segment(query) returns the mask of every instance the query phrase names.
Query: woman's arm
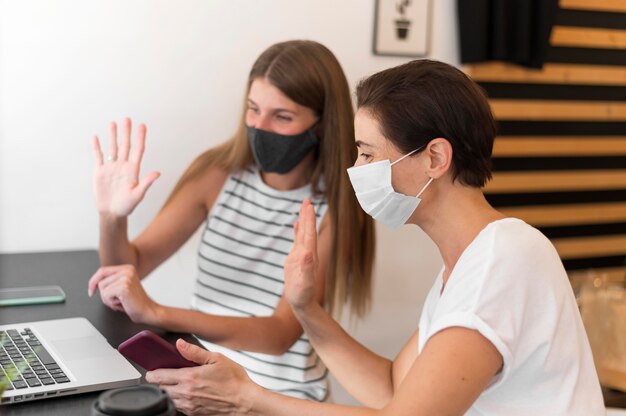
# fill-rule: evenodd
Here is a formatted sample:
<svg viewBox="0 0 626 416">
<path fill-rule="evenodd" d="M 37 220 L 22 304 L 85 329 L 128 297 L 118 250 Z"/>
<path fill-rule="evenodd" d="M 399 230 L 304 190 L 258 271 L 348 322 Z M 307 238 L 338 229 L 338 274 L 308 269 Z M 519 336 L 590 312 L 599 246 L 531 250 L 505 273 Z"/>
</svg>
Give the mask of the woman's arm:
<svg viewBox="0 0 626 416">
<path fill-rule="evenodd" d="M 135 267 L 140 278 L 144 278 L 174 253 L 196 232 L 198 228 L 206 219 L 208 213 L 218 196 L 228 176 L 228 171 L 215 167 L 211 167 L 198 178 L 192 180 L 183 186 L 169 203 L 161 210 L 147 227 L 131 244 L 136 253 L 136 260 Z"/>
<path fill-rule="evenodd" d="M 150 299 L 141 286 L 138 272 L 130 265 L 102 267 L 90 280 L 90 291 L 94 291 L 97 285 L 105 304 L 116 310 L 125 311 L 133 321 L 148 324 L 176 332 L 193 333 L 207 340 L 232 349 L 252 351 L 276 355 L 284 354 L 302 335 L 302 328 L 283 295 L 271 316 L 263 317 L 232 317 L 211 315 L 196 311 L 160 305 Z M 327 216 L 320 225 L 320 234 L 317 254 L 318 260 L 314 279 L 315 285 L 314 302 L 319 305 L 323 303 L 326 271 L 332 244 L 332 229 Z M 174 216 L 178 208 L 175 201 L 159 215 Z M 154 228 L 145 231 L 155 231 Z"/>
<path fill-rule="evenodd" d="M 391 402 L 392 397 L 397 398 L 396 392 L 409 380 L 418 380 L 417 385 L 424 380 L 435 380 L 446 371 L 432 372 L 424 371 L 415 373 L 413 369 L 418 362 L 435 362 L 445 368 L 449 365 L 445 361 L 451 357 L 442 359 L 432 347 L 425 348 L 422 359 L 417 355 L 419 332 L 412 337 L 393 363 L 371 352 L 348 335 L 319 305 L 311 301 L 309 294 L 314 284 L 311 273 L 316 262 L 315 253 L 316 240 L 314 212 L 311 205 L 305 202 L 300 212 L 300 223 L 286 271 L 288 299 L 296 315 L 313 346 L 332 373 L 347 391 L 363 403 L 371 407 L 382 408 Z M 469 343 L 473 342 L 474 334 L 478 334 L 479 338 L 476 343 L 481 344 L 483 349 L 488 349 L 482 344 L 486 343 L 494 350 L 493 346 L 475 331 L 451 338 L 454 342 Z M 466 330 L 456 328 L 451 332 L 443 331 L 430 339 L 428 345 L 436 344 L 443 338 Z M 460 372 L 464 372 L 468 365 L 461 360 L 458 364 Z M 431 403 L 430 399 L 422 398 L 427 403 Z M 452 353 L 453 349 L 448 347 L 448 352 Z M 425 364 L 421 364 L 425 368 L 430 368 Z M 495 369 L 489 376 L 495 374 Z M 414 397 L 410 395 L 405 400 Z"/>
<path fill-rule="evenodd" d="M 264 416 L 290 416 L 294 415 L 323 416 L 363 415 L 400 416 L 463 415 L 483 391 L 502 365 L 502 358 L 493 345 L 477 331 L 456 327 L 446 329 L 435 335 L 427 342 L 423 351 L 411 366 L 406 376 L 397 388 L 388 404 L 379 410 L 330 404 L 292 398 L 265 390 L 251 381 L 241 367 L 220 354 L 207 351 L 181 340 L 177 341 L 177 348 L 185 358 L 202 366 L 183 369 L 162 369 L 148 372 L 145 379 L 150 383 L 155 383 L 167 391 L 179 410 L 186 414 L 203 415 L 222 413 Z"/>
<path fill-rule="evenodd" d="M 363 393 L 368 392 L 377 395 L 374 406 L 383 407 L 379 410 L 342 406 L 295 399 L 269 392 L 254 384 L 240 366 L 220 354 L 213 353 L 179 340 L 177 346 L 183 357 L 202 365 L 198 367 L 172 370 L 164 369 L 148 372 L 145 380 L 158 384 L 169 393 L 178 408 L 188 414 L 233 413 L 255 415 L 343 415 L 462 415 L 478 397 L 502 367 L 502 357 L 492 343 L 475 330 L 458 327 L 444 329 L 431 337 L 420 354 L 416 356 L 418 333 L 411 338 L 393 365 L 382 362 L 373 354 L 353 340 L 313 301 L 315 290 L 315 270 L 317 259 L 314 209 L 306 200 L 300 210 L 300 222 L 297 226 L 294 245 L 285 265 L 286 281 L 286 297 L 311 340 L 315 340 L 318 351 L 331 370 L 338 369 L 345 387 L 350 391 L 356 391 L 362 400 L 369 402 Z M 368 383 L 386 390 L 384 397 L 372 390 Z"/>
<path fill-rule="evenodd" d="M 392 365 L 391 361 L 374 353 L 359 343 L 344 331 L 339 324 L 318 305 L 312 305 L 303 309 L 294 309 L 296 315 L 315 350 L 333 375 L 346 390 L 356 399 L 368 406 L 380 409 L 390 401 L 393 395 L 392 372 Z"/>
<path fill-rule="evenodd" d="M 296 414 L 313 416 L 320 415 L 379 415 L 400 416 L 463 415 L 473 404 L 502 366 L 502 358 L 495 347 L 477 331 L 458 327 L 446 329 L 435 335 L 427 342 L 422 353 L 413 363 L 388 404 L 378 411 L 368 409 L 324 404 L 283 397 L 249 384 L 244 384 L 247 390 L 244 394 L 249 398 L 249 402 L 240 399 L 241 407 L 249 409 L 246 414 L 284 416 Z"/>
<path fill-rule="evenodd" d="M 312 297 L 315 289 L 314 271 L 318 261 L 316 254 L 317 240 L 314 209 L 309 201 L 305 201 L 300 210 L 300 217 L 296 232 L 294 244 L 285 265 L 286 286 L 285 290 L 287 298 L 295 314 L 305 331 L 313 347 L 329 369 L 338 380 L 354 397 L 372 407 L 382 407 L 390 400 L 393 393 L 391 377 L 391 362 L 386 359 L 371 352 L 348 335 L 325 311 Z"/>
<path fill-rule="evenodd" d="M 135 266 L 141 278 L 144 277 L 178 249 L 193 233 L 206 217 L 207 210 L 213 203 L 227 176 L 226 172 L 220 169 L 210 169 L 201 177 L 191 182 L 180 191 L 167 207 L 160 212 L 146 229 L 137 239 L 131 242 L 128 237 L 127 218 L 141 201 L 149 187 L 160 175 L 155 171 L 139 180 L 139 172 L 145 147 L 146 127 L 142 124 L 138 127 L 136 139 L 131 148 L 131 119 L 124 119 L 123 129 L 118 150 L 117 129 L 116 123 L 111 123 L 109 135 L 109 155 L 114 159 L 105 161 L 98 138 L 94 137 L 94 155 L 96 159 L 96 166 L 94 172 L 94 190 L 100 221 L 100 260 L 102 265 L 129 264 Z"/>
<path fill-rule="evenodd" d="M 100 259 L 102 264 L 112 264 L 127 263 L 134 264 L 136 255 L 127 237 L 127 216 L 133 211 L 143 198 L 147 190 L 159 176 L 159 172 L 153 172 L 139 180 L 139 173 L 145 145 L 146 129 L 145 124 L 140 124 L 137 130 L 137 138 L 131 152 L 131 120 L 127 117 L 124 121 L 121 141 L 118 148 L 117 125 L 114 121 L 110 123 L 109 128 L 108 155 L 105 161 L 98 137 L 94 137 L 93 144 L 93 151 L 96 162 L 93 175 L 94 194 L 100 221 Z"/>
<path fill-rule="evenodd" d="M 302 328 L 283 294 L 272 315 L 267 317 L 229 317 L 210 315 L 201 312 L 183 309 L 165 307 L 157 312 L 158 316 L 155 324 L 171 331 L 194 333 L 207 340 L 232 349 L 260 352 L 268 354 L 279 355 L 285 353 L 298 339 L 302 334 Z M 324 299 L 325 278 L 332 245 L 332 226 L 327 214 L 320 225 L 317 253 L 318 261 L 315 273 L 315 284 L 314 303 L 321 307 Z"/>
</svg>

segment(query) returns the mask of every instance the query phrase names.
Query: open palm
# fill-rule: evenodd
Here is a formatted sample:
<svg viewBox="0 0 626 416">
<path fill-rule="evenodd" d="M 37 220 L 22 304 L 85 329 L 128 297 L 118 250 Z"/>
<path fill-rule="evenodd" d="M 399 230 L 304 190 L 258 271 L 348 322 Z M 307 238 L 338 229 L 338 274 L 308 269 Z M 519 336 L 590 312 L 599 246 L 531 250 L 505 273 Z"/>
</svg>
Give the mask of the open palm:
<svg viewBox="0 0 626 416">
<path fill-rule="evenodd" d="M 295 226 L 295 240 L 291 251 L 286 259 L 284 267 L 285 279 L 285 296 L 290 305 L 295 308 L 302 308 L 310 304 L 315 301 L 315 276 L 318 261 L 317 256 L 317 241 L 315 215 L 314 209 L 309 200 L 307 199 L 303 203 L 300 209 L 299 219 Z"/>
<path fill-rule="evenodd" d="M 139 125 L 135 144 L 133 146 L 133 152 L 130 156 L 131 146 L 131 119 L 125 118 L 122 137 L 118 153 L 117 132 L 117 125 L 113 121 L 110 126 L 109 137 L 109 153 L 105 162 L 98 137 L 94 137 L 93 148 L 96 161 L 93 178 L 95 195 L 98 212 L 101 214 L 122 217 L 128 216 L 135 208 L 143 198 L 148 188 L 159 176 L 159 172 L 152 172 L 139 181 L 139 175 L 140 167 L 145 145 L 146 127 L 143 123 Z"/>
</svg>

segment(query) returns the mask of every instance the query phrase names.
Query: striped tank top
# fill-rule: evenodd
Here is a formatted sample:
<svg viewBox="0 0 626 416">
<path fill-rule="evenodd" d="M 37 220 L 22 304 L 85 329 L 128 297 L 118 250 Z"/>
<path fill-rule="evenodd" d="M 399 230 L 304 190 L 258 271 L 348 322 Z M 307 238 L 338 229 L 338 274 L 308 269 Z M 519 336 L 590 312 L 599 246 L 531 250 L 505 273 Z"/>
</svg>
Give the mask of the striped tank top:
<svg viewBox="0 0 626 416">
<path fill-rule="evenodd" d="M 283 265 L 293 243 L 293 225 L 298 216 L 300 205 L 305 198 L 310 197 L 316 212 L 318 227 L 327 210 L 327 202 L 321 198 L 312 198 L 310 185 L 290 191 L 279 191 L 271 188 L 264 183 L 256 166 L 252 166 L 247 169 L 230 175 L 227 179 L 209 214 L 199 247 L 198 260 L 199 272 L 192 300 L 192 308 L 208 314 L 244 317 L 271 316 L 284 292 L 284 278 Z M 265 388 L 291 396 L 321 401 L 326 400 L 328 395 L 328 371 L 313 349 L 307 337 L 303 335 L 281 356 L 245 351 L 233 350 L 199 338 L 200 342 L 209 350 L 221 353 L 243 366 L 252 380 Z"/>
</svg>

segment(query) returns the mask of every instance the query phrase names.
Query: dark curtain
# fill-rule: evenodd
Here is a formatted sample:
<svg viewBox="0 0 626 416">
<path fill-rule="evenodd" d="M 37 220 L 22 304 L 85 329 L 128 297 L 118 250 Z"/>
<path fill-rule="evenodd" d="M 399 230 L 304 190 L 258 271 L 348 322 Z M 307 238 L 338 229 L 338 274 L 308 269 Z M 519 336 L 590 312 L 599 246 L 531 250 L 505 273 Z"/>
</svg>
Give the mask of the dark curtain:
<svg viewBox="0 0 626 416">
<path fill-rule="evenodd" d="M 457 0 L 460 32 L 461 60 L 464 64 L 495 60 L 510 62 L 529 67 L 541 68 L 546 58 L 551 30 L 554 23 L 558 7 L 558 0 Z"/>
</svg>

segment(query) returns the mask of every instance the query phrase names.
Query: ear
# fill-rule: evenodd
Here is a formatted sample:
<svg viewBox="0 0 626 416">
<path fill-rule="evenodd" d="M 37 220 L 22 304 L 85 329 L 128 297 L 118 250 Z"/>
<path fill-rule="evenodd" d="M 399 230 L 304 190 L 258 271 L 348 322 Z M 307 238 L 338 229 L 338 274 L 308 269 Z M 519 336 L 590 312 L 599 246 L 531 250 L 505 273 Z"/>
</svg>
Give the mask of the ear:
<svg viewBox="0 0 626 416">
<path fill-rule="evenodd" d="M 429 157 L 429 165 L 427 168 L 427 173 L 429 177 L 436 179 L 441 177 L 449 171 L 452 164 L 453 150 L 449 141 L 444 138 L 434 138 L 427 145 L 425 152 Z"/>
</svg>

